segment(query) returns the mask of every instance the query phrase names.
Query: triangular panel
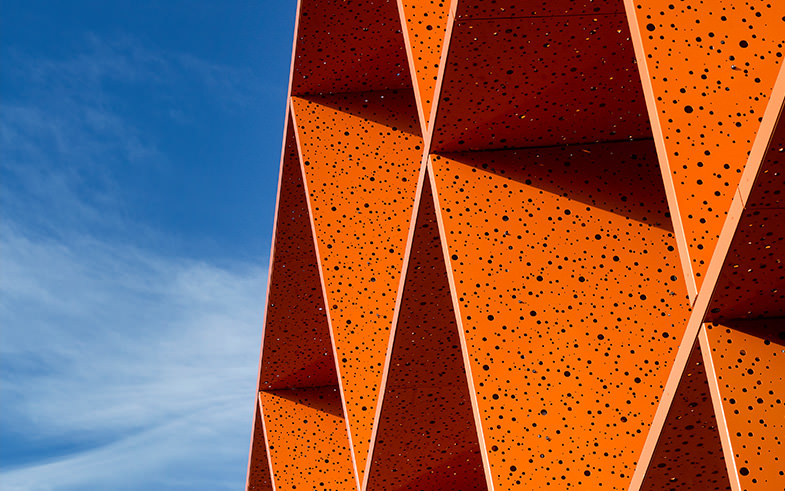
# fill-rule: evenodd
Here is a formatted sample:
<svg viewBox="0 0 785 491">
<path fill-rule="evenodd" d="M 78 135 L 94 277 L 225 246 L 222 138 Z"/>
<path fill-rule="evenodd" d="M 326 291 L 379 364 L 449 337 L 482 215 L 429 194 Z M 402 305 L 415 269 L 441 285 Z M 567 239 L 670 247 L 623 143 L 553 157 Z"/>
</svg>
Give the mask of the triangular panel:
<svg viewBox="0 0 785 491">
<path fill-rule="evenodd" d="M 417 95 L 422 118 L 427 128 L 429 120 L 439 69 L 448 20 L 448 11 L 451 0 L 399 0 L 399 6 L 408 41 L 410 61 L 414 68 Z"/>
<path fill-rule="evenodd" d="M 624 8 L 622 0 L 528 0 L 524 2 L 517 0 L 494 0 L 490 2 L 483 0 L 462 0 L 456 4 L 456 18 L 460 20 L 475 19 L 522 18 L 540 16 L 549 17 L 590 16 L 617 14 L 624 13 Z"/>
<path fill-rule="evenodd" d="M 263 409 L 276 490 L 315 489 L 330 491 L 356 491 L 357 487 L 353 469 L 352 456 L 338 387 L 320 387 L 315 388 L 266 391 L 260 392 L 259 397 Z"/>
<path fill-rule="evenodd" d="M 657 118 L 667 158 L 666 172 L 672 181 L 696 283 L 700 287 L 740 179 L 778 73 L 785 48 L 782 34 L 785 29 L 785 3 L 766 0 L 754 0 L 741 4 L 734 0 L 722 0 L 698 3 L 665 1 L 641 2 L 629 0 L 627 4 L 637 22 L 634 34 L 640 37 L 642 51 L 638 60 L 645 60 L 650 79 L 643 86 L 651 88 L 651 118 Z"/>
<path fill-rule="evenodd" d="M 687 323 L 689 307 L 653 143 L 649 140 L 561 147 L 448 154 L 432 157 L 434 176 L 450 266 L 455 285 L 488 456 L 496 491 L 525 487 L 541 490 L 562 481 L 578 488 L 627 488 L 659 399 Z"/>
<path fill-rule="evenodd" d="M 418 214 L 384 392 L 367 486 L 368 491 L 395 490 L 480 490 L 486 487 L 484 471 L 465 372 L 458 329 L 451 297 L 430 185 L 426 177 Z"/>
<path fill-rule="evenodd" d="M 643 483 L 641 491 L 731 490 L 730 486 L 714 409 L 712 403 L 709 386 L 699 344 L 696 343 L 683 373 Z"/>
<path fill-rule="evenodd" d="M 293 98 L 292 103 L 296 123 L 333 332 L 358 470 L 364 471 L 397 292 L 411 217 L 421 158 L 422 144 L 414 99 L 410 90 L 332 95 L 323 97 Z"/>
<path fill-rule="evenodd" d="M 271 273 L 270 277 L 259 385 L 259 390 L 335 385 L 337 378 L 314 243 L 308 207 L 293 127 L 290 122 L 288 130 L 281 178 Z"/>
<path fill-rule="evenodd" d="M 458 2 L 459 17 L 450 28 L 449 50 L 440 83 L 438 107 L 432 133 L 431 150 L 437 152 L 533 147 L 651 138 L 644 95 L 635 61 L 635 54 L 621 0 L 596 2 L 527 2 L 494 2 L 475 0 Z"/>
<path fill-rule="evenodd" d="M 253 427 L 252 439 L 246 488 L 246 491 L 273 491 L 273 488 L 268 459 L 267 446 L 260 414 L 260 408 L 257 403 L 255 410 L 255 417 Z"/>
<path fill-rule="evenodd" d="M 409 73 L 404 42 L 396 0 L 369 1 L 365 0 L 300 0 L 300 6 L 290 91 L 294 95 L 339 93 L 348 92 L 399 89 L 413 86 Z"/>
<path fill-rule="evenodd" d="M 753 320 L 728 320 L 719 325 L 708 324 L 706 331 L 729 435 L 739 481 L 743 490 L 752 491 L 785 490 L 785 317 Z"/>
</svg>

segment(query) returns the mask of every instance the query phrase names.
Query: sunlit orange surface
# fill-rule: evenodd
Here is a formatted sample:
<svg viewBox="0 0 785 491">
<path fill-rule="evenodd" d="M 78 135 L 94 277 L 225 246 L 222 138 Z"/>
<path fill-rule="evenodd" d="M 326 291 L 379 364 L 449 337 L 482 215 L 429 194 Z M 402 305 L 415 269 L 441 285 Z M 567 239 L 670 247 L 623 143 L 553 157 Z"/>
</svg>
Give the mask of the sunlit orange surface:
<svg viewBox="0 0 785 491">
<path fill-rule="evenodd" d="M 247 482 L 248 490 L 565 490 L 572 489 L 781 491 L 785 486 L 785 124 L 781 117 L 785 101 L 785 3 L 772 1 L 490 0 L 300 0 L 295 38 Z"/>
</svg>

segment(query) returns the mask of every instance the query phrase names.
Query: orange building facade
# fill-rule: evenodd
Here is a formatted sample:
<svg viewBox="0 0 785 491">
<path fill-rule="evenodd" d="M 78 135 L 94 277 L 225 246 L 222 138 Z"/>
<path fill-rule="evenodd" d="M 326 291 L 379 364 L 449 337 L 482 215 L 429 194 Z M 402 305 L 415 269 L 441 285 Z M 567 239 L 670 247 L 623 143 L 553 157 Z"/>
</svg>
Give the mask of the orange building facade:
<svg viewBox="0 0 785 491">
<path fill-rule="evenodd" d="M 785 488 L 785 154 L 785 70 L 785 1 L 536 0 L 528 1 L 482 0 L 299 0 L 247 485 L 248 490 L 544 490 L 548 489 L 681 490 L 781 490 Z"/>
</svg>

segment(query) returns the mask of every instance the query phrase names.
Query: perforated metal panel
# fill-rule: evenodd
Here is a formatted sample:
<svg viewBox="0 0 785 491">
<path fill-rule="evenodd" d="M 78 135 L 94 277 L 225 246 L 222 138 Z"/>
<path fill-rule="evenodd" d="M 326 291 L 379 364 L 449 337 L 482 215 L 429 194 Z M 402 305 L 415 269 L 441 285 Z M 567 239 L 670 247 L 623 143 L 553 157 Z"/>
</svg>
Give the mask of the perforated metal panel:
<svg viewBox="0 0 785 491">
<path fill-rule="evenodd" d="M 708 379 L 700 347 L 696 345 L 691 354 L 683 374 L 644 483 L 641 489 L 647 491 L 730 490 L 731 488 L 727 473 L 717 421 L 712 403 Z"/>
<path fill-rule="evenodd" d="M 686 324 L 688 303 L 662 191 L 651 141 L 598 145 L 457 154 L 433 157 L 433 167 L 447 245 L 490 462 L 496 489 L 545 488 L 555 481 L 566 487 L 610 485 L 623 488 L 631 473 Z"/>
<path fill-rule="evenodd" d="M 785 38 L 785 2 L 593 0 L 577 1 L 300 0 L 298 13 L 276 219 L 247 489 L 459 490 L 464 489 L 785 490 L 785 380 L 785 226 L 782 159 L 785 154 L 785 73 L 781 69 Z"/>
<path fill-rule="evenodd" d="M 403 489 L 468 491 L 485 489 L 485 478 L 463 362 L 461 344 L 453 307 L 430 183 L 426 180 L 421 200 L 408 264 L 404 290 L 384 387 L 384 394 L 373 451 L 373 456 L 367 490 Z"/>
</svg>

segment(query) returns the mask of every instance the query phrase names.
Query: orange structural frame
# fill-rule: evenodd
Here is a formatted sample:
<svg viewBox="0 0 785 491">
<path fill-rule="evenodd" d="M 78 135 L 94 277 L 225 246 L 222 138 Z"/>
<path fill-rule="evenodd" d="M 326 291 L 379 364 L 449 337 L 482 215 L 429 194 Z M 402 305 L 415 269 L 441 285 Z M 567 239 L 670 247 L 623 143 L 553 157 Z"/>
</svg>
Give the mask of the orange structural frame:
<svg viewBox="0 0 785 491">
<path fill-rule="evenodd" d="M 299 0 L 297 18 L 246 489 L 251 490 L 562 490 L 785 490 L 785 77 L 785 3 L 776 1 L 688 0 L 451 0 Z"/>
</svg>

